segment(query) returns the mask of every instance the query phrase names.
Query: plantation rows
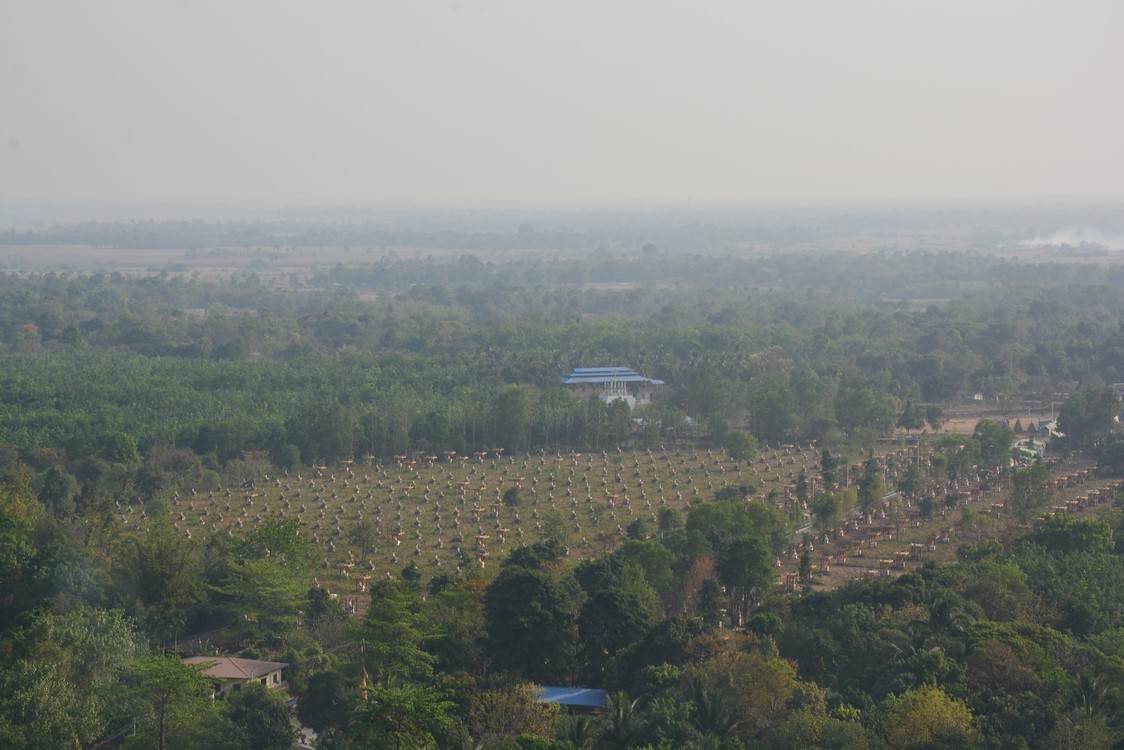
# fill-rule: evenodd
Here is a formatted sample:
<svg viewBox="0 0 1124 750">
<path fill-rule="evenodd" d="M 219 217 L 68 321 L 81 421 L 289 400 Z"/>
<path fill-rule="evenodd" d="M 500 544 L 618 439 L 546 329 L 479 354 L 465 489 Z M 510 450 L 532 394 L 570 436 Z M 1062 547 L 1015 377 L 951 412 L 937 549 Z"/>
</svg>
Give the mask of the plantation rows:
<svg viewBox="0 0 1124 750">
<path fill-rule="evenodd" d="M 1000 481 L 994 470 L 958 480 L 929 485 L 926 495 L 953 498 L 926 519 L 916 503 L 908 499 L 890 503 L 878 513 L 853 515 L 837 527 L 805 535 L 777 565 L 782 569 L 778 583 L 790 591 L 797 590 L 799 561 L 804 552 L 808 553 L 821 583 L 832 586 L 857 577 L 880 577 L 896 575 L 933 557 L 945 563 L 954 560 L 955 542 L 977 542 L 986 537 L 1005 536 L 1011 531 L 1028 530 L 1027 526 L 1016 522 L 1009 504 L 1011 487 L 1008 481 Z M 1057 467 L 1050 481 L 1054 502 L 1040 515 L 1081 513 L 1113 502 L 1124 483 L 1096 478 L 1092 468 Z"/>
<path fill-rule="evenodd" d="M 371 461 L 264 476 L 243 486 L 176 494 L 169 522 L 182 534 L 200 538 L 217 531 L 242 536 L 270 518 L 297 519 L 320 554 L 313 583 L 343 597 L 351 608 L 362 610 L 370 580 L 397 576 L 412 562 L 423 577 L 492 571 L 511 550 L 549 537 L 565 543 L 572 558 L 592 557 L 610 551 L 631 534 L 653 535 L 683 519 L 693 505 L 711 499 L 724 488 L 752 486 L 752 497 L 767 499 L 801 527 L 777 562 L 779 584 L 792 588 L 805 551 L 825 579 L 896 574 L 965 533 L 963 507 L 975 512 L 974 518 L 1003 516 L 1004 490 L 993 471 L 928 486 L 926 493 L 940 499 L 938 511 L 924 520 L 914 502 L 892 496 L 885 507 L 869 514 L 851 513 L 832 529 L 810 527 L 809 503 L 797 501 L 797 478 L 803 473 L 816 493 L 819 454 L 813 446 L 790 446 L 762 452 L 754 462 L 735 462 L 724 451 L 681 448 L 505 457 L 501 452 L 398 457 L 387 465 Z M 910 462 L 928 462 L 922 449 L 889 450 L 881 455 L 888 487 Z M 1079 472 L 1057 479 L 1058 491 L 1085 481 L 1090 472 Z M 840 484 L 856 479 L 862 466 L 856 463 L 841 470 Z M 126 507 L 123 520 L 138 526 L 137 510 Z M 1091 501 L 1082 496 L 1081 507 L 1103 498 L 1098 489 Z M 955 507 L 943 502 L 950 495 L 957 498 Z"/>
</svg>

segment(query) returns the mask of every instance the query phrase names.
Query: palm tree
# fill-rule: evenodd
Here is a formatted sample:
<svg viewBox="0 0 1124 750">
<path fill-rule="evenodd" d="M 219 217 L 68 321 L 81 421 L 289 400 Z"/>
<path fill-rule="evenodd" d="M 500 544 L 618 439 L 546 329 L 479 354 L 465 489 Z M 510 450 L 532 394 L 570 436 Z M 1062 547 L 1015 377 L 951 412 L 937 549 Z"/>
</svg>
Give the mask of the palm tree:
<svg viewBox="0 0 1124 750">
<path fill-rule="evenodd" d="M 567 741 L 580 750 L 593 748 L 597 735 L 595 723 L 589 716 L 579 715 L 573 715 L 564 720 L 558 730 L 558 740 Z"/>
<path fill-rule="evenodd" d="M 703 735 L 713 735 L 724 737 L 734 729 L 737 720 L 726 698 L 726 693 L 709 685 L 702 674 L 693 674 L 687 685 L 687 696 L 695 707 L 693 723 Z"/>
<path fill-rule="evenodd" d="M 638 701 L 629 699 L 627 694 L 621 690 L 609 695 L 608 706 L 609 711 L 604 720 L 604 724 L 597 746 L 603 750 L 627 750 L 639 740 L 641 726 L 635 712 Z"/>
</svg>

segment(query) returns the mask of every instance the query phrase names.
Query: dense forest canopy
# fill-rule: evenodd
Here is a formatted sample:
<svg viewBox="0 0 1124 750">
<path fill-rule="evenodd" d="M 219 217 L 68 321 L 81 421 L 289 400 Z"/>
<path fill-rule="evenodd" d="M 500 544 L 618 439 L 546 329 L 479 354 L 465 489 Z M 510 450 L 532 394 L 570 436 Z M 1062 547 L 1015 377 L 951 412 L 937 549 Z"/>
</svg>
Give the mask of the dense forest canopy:
<svg viewBox="0 0 1124 750">
<path fill-rule="evenodd" d="M 398 259 L 330 272 L 352 283 L 317 293 L 274 289 L 249 274 L 216 281 L 170 276 L 56 273 L 0 276 L 0 319 L 4 323 L 2 442 L 26 451 L 46 447 L 78 455 L 116 431 L 130 433 L 144 449 L 163 442 L 230 457 L 239 451 L 304 447 L 306 461 L 429 450 L 475 450 L 497 444 L 496 403 L 504 387 L 518 385 L 526 403 L 517 432 L 527 438 L 518 448 L 601 446 L 606 418 L 560 387 L 558 378 L 574 366 L 623 363 L 669 384 L 650 419 L 676 428 L 687 416 L 708 428 L 722 422 L 744 424 L 763 442 L 818 440 L 890 428 L 902 404 L 947 402 L 972 392 L 990 401 L 1050 400 L 1076 383 L 1124 381 L 1123 292 L 1104 281 L 1122 270 L 1080 264 L 1056 268 L 956 255 L 837 255 L 817 257 L 779 256 L 763 259 L 658 257 L 646 263 L 657 277 L 718 262 L 758 275 L 776 274 L 790 281 L 774 287 L 641 281 L 620 290 L 567 284 L 499 283 L 487 276 L 463 279 L 465 257 L 443 264 Z M 919 306 L 872 290 L 897 290 L 919 283 L 977 290 Z M 338 435 L 299 439 L 285 430 L 319 407 Z M 372 297 L 357 293 L 366 274 L 398 289 Z M 443 283 L 400 281 L 428 268 L 442 269 Z M 221 449 L 212 434 L 236 433 Z M 714 273 L 735 280 L 737 271 L 726 268 Z M 383 273 L 385 263 L 408 271 Z"/>
</svg>

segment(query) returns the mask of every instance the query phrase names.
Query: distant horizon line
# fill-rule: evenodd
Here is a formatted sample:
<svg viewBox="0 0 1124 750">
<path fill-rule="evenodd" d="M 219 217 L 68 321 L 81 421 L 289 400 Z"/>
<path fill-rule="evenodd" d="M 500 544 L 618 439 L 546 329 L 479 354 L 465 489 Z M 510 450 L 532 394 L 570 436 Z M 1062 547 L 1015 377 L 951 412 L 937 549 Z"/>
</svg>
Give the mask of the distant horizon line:
<svg viewBox="0 0 1124 750">
<path fill-rule="evenodd" d="M 493 213 L 559 212 L 572 211 L 694 211 L 819 210 L 874 210 L 1005 209 L 1044 206 L 1124 206 L 1124 196 L 1041 195 L 982 198 L 965 197 L 903 198 L 793 198 L 702 200 L 600 200 L 476 201 L 469 200 L 331 201 L 268 201 L 212 199 L 8 199 L 0 200 L 0 217 L 9 213 L 61 211 L 105 211 L 120 213 L 164 211 L 187 212 L 203 210 L 222 213 L 252 211 L 279 212 L 289 211 L 360 212 L 430 212 L 447 211 Z"/>
</svg>

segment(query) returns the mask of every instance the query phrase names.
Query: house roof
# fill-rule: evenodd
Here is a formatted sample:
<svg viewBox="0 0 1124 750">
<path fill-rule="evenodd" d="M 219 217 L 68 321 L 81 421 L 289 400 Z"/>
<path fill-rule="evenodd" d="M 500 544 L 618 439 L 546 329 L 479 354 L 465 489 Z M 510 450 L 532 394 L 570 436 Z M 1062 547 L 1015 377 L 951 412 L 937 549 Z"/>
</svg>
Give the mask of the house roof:
<svg viewBox="0 0 1124 750">
<path fill-rule="evenodd" d="M 537 702 L 546 703 L 555 703 L 566 706 L 573 706 L 593 708 L 605 708 L 608 704 L 608 696 L 606 690 L 550 686 L 541 686 L 537 688 L 538 694 Z"/>
<path fill-rule="evenodd" d="M 599 384 L 610 382 L 642 382 L 657 385 L 663 385 L 665 381 L 648 378 L 640 375 L 628 367 L 612 367 L 576 368 L 560 379 L 563 384 L 580 384 L 584 383 Z"/>
<path fill-rule="evenodd" d="M 184 663 L 193 665 L 210 664 L 209 668 L 203 670 L 203 674 L 222 679 L 257 679 L 277 670 L 289 666 L 285 663 L 253 660 L 230 656 L 197 656 L 184 659 Z"/>
</svg>

